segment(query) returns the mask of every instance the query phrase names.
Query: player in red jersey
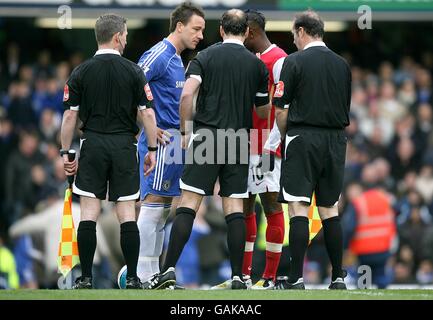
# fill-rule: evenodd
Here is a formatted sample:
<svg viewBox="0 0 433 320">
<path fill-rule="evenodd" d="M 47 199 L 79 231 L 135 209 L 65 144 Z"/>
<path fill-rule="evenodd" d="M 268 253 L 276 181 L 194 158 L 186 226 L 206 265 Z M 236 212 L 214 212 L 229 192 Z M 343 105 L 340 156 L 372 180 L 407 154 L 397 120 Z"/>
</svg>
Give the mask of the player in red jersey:
<svg viewBox="0 0 433 320">
<path fill-rule="evenodd" d="M 255 205 L 256 194 L 259 194 L 267 221 L 266 238 L 266 263 L 262 278 L 250 289 L 275 289 L 275 278 L 281 255 L 284 236 L 284 218 L 282 206 L 277 200 L 278 196 L 281 165 L 280 135 L 277 127 L 274 123 L 275 119 L 275 107 L 272 108 L 267 119 L 260 119 L 253 110 L 253 129 L 251 133 L 249 180 L 248 185 L 250 197 L 244 200 L 244 212 L 246 216 L 246 240 L 243 264 L 244 281 L 251 286 L 251 271 L 253 251 L 257 232 Z M 260 12 L 252 10 L 246 10 L 249 28 L 249 35 L 245 42 L 245 46 L 259 57 L 265 64 L 269 72 L 269 93 L 273 92 L 275 82 L 279 79 L 279 74 L 274 74 L 274 70 L 282 70 L 274 67 L 276 63 L 282 63 L 287 54 L 280 48 L 270 42 L 265 32 L 265 17 Z M 213 289 L 229 289 L 231 284 L 229 279 L 223 283 L 211 288 Z"/>
</svg>

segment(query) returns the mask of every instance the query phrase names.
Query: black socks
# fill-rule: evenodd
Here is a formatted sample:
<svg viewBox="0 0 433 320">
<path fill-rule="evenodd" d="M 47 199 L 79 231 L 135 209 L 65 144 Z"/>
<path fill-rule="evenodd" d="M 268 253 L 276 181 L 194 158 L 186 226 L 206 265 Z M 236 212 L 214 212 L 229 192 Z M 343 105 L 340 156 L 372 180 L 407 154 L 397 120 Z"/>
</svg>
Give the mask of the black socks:
<svg viewBox="0 0 433 320">
<path fill-rule="evenodd" d="M 120 229 L 121 234 L 120 237 L 120 242 L 122 251 L 127 267 L 127 277 L 137 277 L 137 268 L 139 253 L 140 243 L 139 230 L 136 221 L 129 221 L 121 224 Z"/>
<path fill-rule="evenodd" d="M 192 209 L 184 207 L 180 207 L 176 209 L 176 215 L 172 226 L 168 248 L 165 260 L 163 267 L 161 271 L 164 272 L 170 267 L 175 267 L 184 247 L 188 240 L 190 236 L 192 230 L 193 224 L 195 218 L 196 212 Z"/>
<path fill-rule="evenodd" d="M 289 248 L 291 257 L 289 282 L 293 283 L 297 281 L 298 279 L 303 277 L 303 265 L 305 253 L 308 246 L 309 238 L 309 218 L 302 216 L 296 216 L 290 219 L 289 244 Z"/>
<path fill-rule="evenodd" d="M 326 247 L 332 266 L 332 281 L 339 277 L 343 277 L 342 266 L 343 244 L 343 240 L 342 229 L 339 216 L 334 216 L 336 217 L 329 218 L 322 221 L 324 236 L 325 243 Z"/>
<path fill-rule="evenodd" d="M 96 236 L 96 222 L 92 221 L 81 221 L 78 228 L 77 233 L 77 238 L 80 262 L 82 271 L 82 277 L 92 277 L 92 267 L 93 263 L 94 255 L 96 248 L 97 241 Z"/>
<path fill-rule="evenodd" d="M 227 225 L 227 242 L 229 251 L 231 267 L 232 271 L 232 276 L 239 276 L 242 280 L 242 273 L 243 257 L 245 249 L 246 227 L 244 214 L 240 212 L 236 212 L 228 215 L 225 218 Z"/>
</svg>

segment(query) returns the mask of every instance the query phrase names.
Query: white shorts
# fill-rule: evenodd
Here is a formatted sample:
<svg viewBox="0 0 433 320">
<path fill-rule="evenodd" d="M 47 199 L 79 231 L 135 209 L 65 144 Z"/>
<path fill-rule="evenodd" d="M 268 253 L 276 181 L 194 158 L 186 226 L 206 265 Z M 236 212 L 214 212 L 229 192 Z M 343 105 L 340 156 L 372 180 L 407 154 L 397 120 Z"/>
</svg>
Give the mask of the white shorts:
<svg viewBox="0 0 433 320">
<path fill-rule="evenodd" d="M 281 159 L 279 157 L 275 157 L 275 165 L 273 171 L 270 171 L 263 174 L 261 168 L 261 155 L 250 155 L 249 173 L 248 182 L 248 191 L 252 194 L 258 194 L 268 192 L 280 192 L 279 182 L 280 184 L 281 163 Z"/>
</svg>

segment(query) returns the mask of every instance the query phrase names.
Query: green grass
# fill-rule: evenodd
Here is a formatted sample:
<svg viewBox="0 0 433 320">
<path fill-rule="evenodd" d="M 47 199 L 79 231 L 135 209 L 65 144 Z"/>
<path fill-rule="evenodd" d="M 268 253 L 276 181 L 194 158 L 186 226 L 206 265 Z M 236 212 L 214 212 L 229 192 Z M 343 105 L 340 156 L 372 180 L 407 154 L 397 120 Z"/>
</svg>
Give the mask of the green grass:
<svg viewBox="0 0 433 320">
<path fill-rule="evenodd" d="M 433 290 L 356 290 L 340 291 L 318 290 L 294 291 L 237 291 L 223 290 L 219 291 L 201 290 L 182 290 L 177 291 L 167 290 L 158 291 L 140 290 L 118 290 L 114 289 L 112 290 L 0 290 L 0 300 L 433 300 Z"/>
</svg>

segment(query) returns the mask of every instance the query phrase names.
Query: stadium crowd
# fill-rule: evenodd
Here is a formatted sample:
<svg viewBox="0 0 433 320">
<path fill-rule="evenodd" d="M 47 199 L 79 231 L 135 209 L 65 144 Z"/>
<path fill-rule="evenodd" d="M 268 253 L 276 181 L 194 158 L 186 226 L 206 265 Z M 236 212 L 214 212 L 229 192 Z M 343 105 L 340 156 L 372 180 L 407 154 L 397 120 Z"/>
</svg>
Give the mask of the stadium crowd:
<svg viewBox="0 0 433 320">
<path fill-rule="evenodd" d="M 367 70 L 352 64 L 352 90 L 351 123 L 347 130 L 348 142 L 344 190 L 339 203 L 343 222 L 352 201 L 364 188 L 381 187 L 389 192 L 394 210 L 397 234 L 387 266 L 387 275 L 393 284 L 433 284 L 433 88 L 432 84 L 433 56 L 426 54 L 420 62 L 406 55 L 395 65 L 385 60 L 377 70 Z M 20 47 L 12 43 L 6 48 L 6 58 L 0 61 L 0 287 L 43 288 L 56 288 L 58 276 L 55 261 L 57 252 L 48 248 L 56 248 L 59 238 L 50 228 L 61 215 L 61 205 L 67 184 L 59 151 L 59 132 L 63 111 L 63 87 L 72 69 L 83 61 L 82 54 L 73 54 L 68 61 L 52 61 L 50 51 L 42 50 L 32 64 L 21 62 Z M 215 284 L 229 277 L 230 273 L 225 245 L 225 224 L 221 215 L 216 213 L 222 209 L 219 197 L 211 197 L 204 203 L 196 220 L 190 243 L 179 262 L 179 283 L 191 287 Z M 111 206 L 107 204 L 101 217 L 101 229 L 98 236 L 98 257 L 95 261 L 95 288 L 113 288 L 117 272 L 123 264 L 116 236 L 119 232 Z M 329 264 L 322 235 L 320 232 L 310 246 L 305 263 L 305 280 L 307 284 L 322 284 L 329 278 Z M 356 257 L 347 249 L 344 262 L 346 268 L 356 273 Z M 8 273 L 13 273 L 14 260 L 20 283 L 4 281 Z M 254 258 L 253 276 L 260 276 L 259 253 Z M 79 132 L 77 131 L 74 148 L 79 149 Z M 5 252 L 12 252 L 14 259 L 7 259 Z M 282 264 L 288 259 L 283 253 Z"/>
</svg>

